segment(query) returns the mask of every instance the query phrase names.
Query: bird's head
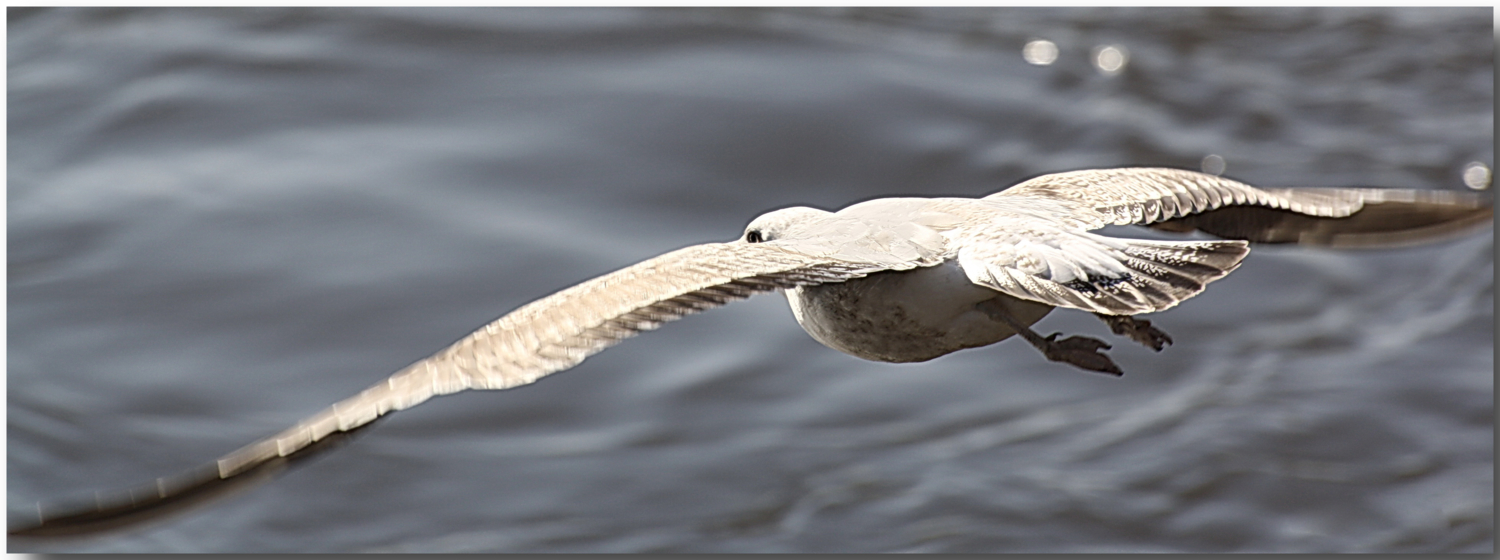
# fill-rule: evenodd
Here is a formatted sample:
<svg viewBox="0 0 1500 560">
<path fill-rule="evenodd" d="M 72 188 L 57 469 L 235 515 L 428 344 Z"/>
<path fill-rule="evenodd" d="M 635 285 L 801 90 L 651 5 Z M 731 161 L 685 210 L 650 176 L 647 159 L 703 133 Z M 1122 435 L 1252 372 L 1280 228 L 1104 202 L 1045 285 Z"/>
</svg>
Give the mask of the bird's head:
<svg viewBox="0 0 1500 560">
<path fill-rule="evenodd" d="M 761 215 L 748 224 L 740 240 L 747 243 L 761 243 L 780 239 L 797 237 L 799 230 L 805 229 L 833 213 L 809 207 L 795 206 L 772 211 Z"/>
</svg>

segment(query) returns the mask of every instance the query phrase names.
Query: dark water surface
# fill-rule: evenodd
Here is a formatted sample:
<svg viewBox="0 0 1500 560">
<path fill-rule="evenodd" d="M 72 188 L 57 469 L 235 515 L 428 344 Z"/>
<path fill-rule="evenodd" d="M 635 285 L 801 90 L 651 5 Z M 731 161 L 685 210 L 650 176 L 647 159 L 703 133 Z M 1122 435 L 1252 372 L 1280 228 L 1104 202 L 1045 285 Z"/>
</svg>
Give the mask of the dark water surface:
<svg viewBox="0 0 1500 560">
<path fill-rule="evenodd" d="M 1370 186 L 1458 189 L 1470 161 L 1493 167 L 1493 16 L 1490 9 L 1178 10 L 1095 9 L 825 10 L 351 10 L 10 10 L 9 16 L 7 501 L 11 516 L 27 514 L 35 500 L 84 496 L 192 468 L 354 393 L 511 309 L 573 283 L 691 243 L 733 239 L 757 213 L 797 203 L 833 208 L 880 195 L 983 195 L 1042 172 L 1146 164 L 1197 168 L 1210 153 L 1224 158 L 1227 175 L 1262 186 Z M 763 296 L 666 326 L 528 388 L 447 396 L 389 418 L 356 442 L 271 484 L 142 530 L 82 541 L 9 542 L 10 551 L 1493 551 L 1493 232 L 1420 248 L 1356 252 L 1266 247 L 1200 297 L 1150 318 L 1178 342 L 1160 355 L 1124 342 L 1111 352 L 1128 374 L 1119 380 L 1053 364 L 1014 340 L 913 365 L 872 364 L 820 346 L 798 328 L 780 296 Z M 1038 328 L 1102 336 L 1106 327 L 1085 313 L 1056 311 Z M 1060 54 L 1053 65 L 1027 64 L 1021 47 L 1034 38 L 1054 41 Z M 1090 65 L 1091 51 L 1123 46 L 1127 64 L 1111 75 Z"/>
</svg>

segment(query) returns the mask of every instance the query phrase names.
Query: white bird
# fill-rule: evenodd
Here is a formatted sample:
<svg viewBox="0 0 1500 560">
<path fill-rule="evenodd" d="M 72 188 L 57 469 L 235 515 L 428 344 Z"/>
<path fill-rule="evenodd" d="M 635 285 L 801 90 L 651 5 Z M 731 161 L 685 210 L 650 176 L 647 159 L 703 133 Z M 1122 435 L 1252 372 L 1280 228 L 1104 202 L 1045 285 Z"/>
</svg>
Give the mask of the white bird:
<svg viewBox="0 0 1500 560">
<path fill-rule="evenodd" d="M 1172 339 L 1136 315 L 1170 309 L 1236 268 L 1249 252 L 1248 243 L 1295 243 L 1335 247 L 1390 246 L 1424 242 L 1492 222 L 1492 203 L 1474 193 L 1387 189 L 1302 188 L 1260 189 L 1218 176 L 1164 168 L 1124 168 L 1046 174 L 984 198 L 886 198 L 867 201 L 833 212 L 804 207 L 781 208 L 754 219 L 737 241 L 689 246 L 582 283 L 520 307 L 431 356 L 281 432 L 230 453 L 204 468 L 73 507 L 38 507 L 36 519 L 10 530 L 13 537 L 77 534 L 133 524 L 269 476 L 392 411 L 408 408 L 436 396 L 471 389 L 509 389 L 569 368 L 621 340 L 674 319 L 766 291 L 784 290 L 797 320 L 811 336 L 827 346 L 866 359 L 893 362 L 924 361 L 962 349 L 989 345 L 1017 334 L 1052 360 L 1119 376 L 1121 371 L 1103 351 L 1111 346 L 1095 338 L 1040 336 L 1029 328 L 1057 306 L 1094 313 L 1118 333 L 1159 351 Z M 1119 238 L 1090 233 L 1110 225 L 1141 225 L 1174 232 L 1201 231 L 1224 240 L 1174 241 Z"/>
</svg>

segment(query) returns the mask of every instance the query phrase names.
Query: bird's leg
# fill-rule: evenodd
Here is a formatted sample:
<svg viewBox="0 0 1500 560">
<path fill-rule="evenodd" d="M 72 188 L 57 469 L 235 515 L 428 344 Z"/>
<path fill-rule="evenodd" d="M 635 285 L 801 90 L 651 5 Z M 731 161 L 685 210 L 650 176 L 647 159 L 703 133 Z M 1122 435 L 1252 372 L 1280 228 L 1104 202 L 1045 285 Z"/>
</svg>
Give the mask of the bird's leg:
<svg viewBox="0 0 1500 560">
<path fill-rule="evenodd" d="M 980 309 L 984 310 L 989 316 L 1009 326 L 1028 342 L 1041 351 L 1048 360 L 1066 363 L 1088 370 L 1119 376 L 1124 375 L 1120 368 L 1100 349 L 1111 349 L 1110 345 L 1100 340 L 1088 337 L 1075 336 L 1057 340 L 1060 333 L 1054 333 L 1046 337 L 1040 336 L 1021 321 L 1017 319 L 999 305 L 991 300 L 980 305 Z"/>
<path fill-rule="evenodd" d="M 1095 315 L 1111 327 L 1112 331 L 1118 335 L 1126 336 L 1139 343 L 1156 351 L 1161 351 L 1165 346 L 1173 343 L 1172 338 L 1164 332 L 1152 326 L 1150 321 L 1138 319 L 1127 315 L 1112 315 L 1095 313 Z"/>
</svg>

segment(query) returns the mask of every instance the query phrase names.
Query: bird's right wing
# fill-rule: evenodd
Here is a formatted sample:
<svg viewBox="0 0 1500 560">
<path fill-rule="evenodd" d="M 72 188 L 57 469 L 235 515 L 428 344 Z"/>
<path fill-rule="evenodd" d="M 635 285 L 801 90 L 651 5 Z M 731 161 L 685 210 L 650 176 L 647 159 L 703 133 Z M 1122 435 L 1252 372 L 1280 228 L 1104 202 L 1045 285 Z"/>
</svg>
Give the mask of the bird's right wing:
<svg viewBox="0 0 1500 560">
<path fill-rule="evenodd" d="M 134 524 L 272 475 L 293 461 L 334 443 L 389 412 L 414 406 L 432 397 L 470 389 L 504 389 L 531 383 L 546 375 L 572 367 L 589 356 L 638 333 L 690 314 L 763 292 L 804 285 L 843 281 L 883 270 L 916 267 L 924 263 L 863 262 L 799 251 L 782 244 L 731 242 L 689 246 L 585 282 L 519 308 L 431 356 L 277 434 L 233 451 L 205 468 L 112 495 L 99 494 L 92 503 L 59 507 L 55 514 L 39 504 L 35 519 L 9 531 L 12 536 L 44 536 L 88 533 Z"/>
</svg>

